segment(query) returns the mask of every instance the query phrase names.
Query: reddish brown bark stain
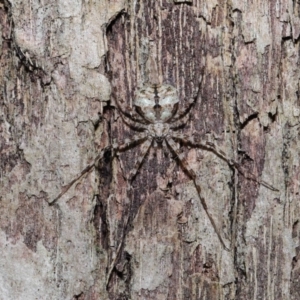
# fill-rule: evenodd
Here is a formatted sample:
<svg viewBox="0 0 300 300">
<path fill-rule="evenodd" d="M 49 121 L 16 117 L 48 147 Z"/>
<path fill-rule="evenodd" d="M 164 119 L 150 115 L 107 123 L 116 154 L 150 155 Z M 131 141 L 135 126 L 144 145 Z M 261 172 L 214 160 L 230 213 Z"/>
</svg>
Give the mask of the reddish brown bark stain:
<svg viewBox="0 0 300 300">
<path fill-rule="evenodd" d="M 136 15 L 129 15 L 129 13 L 123 13 L 116 17 L 112 23 L 107 28 L 109 76 L 112 84 L 112 104 L 118 101 L 124 109 L 131 103 L 138 85 L 138 76 L 143 78 L 143 74 L 138 74 L 137 66 L 141 67 L 146 62 L 140 61 L 140 54 L 135 46 L 142 49 L 142 40 L 150 38 L 157 47 L 161 41 L 161 47 L 158 51 L 160 59 L 163 81 L 175 86 L 179 86 L 178 92 L 181 106 L 189 100 L 198 88 L 199 79 L 203 69 L 205 55 L 220 56 L 221 48 L 216 38 L 207 40 L 207 34 L 196 29 L 200 27 L 191 5 L 175 5 L 171 2 L 163 1 L 163 6 L 159 9 L 157 2 L 140 2 L 135 8 Z M 214 132 L 220 134 L 223 130 L 224 117 L 222 99 L 224 91 L 221 82 L 216 82 L 215 77 L 221 74 L 205 74 L 205 70 L 200 99 L 191 113 L 191 123 L 184 128 L 184 132 L 190 132 L 192 128 L 199 136 Z M 137 213 L 139 208 L 144 202 L 158 187 L 157 176 L 163 177 L 174 158 L 172 154 L 162 155 L 162 160 L 158 161 L 156 154 L 159 150 L 151 149 L 144 161 L 137 175 L 132 184 L 132 191 L 127 194 L 131 203 L 131 221 Z M 124 125 L 120 117 L 116 120 L 111 118 L 111 138 L 120 141 L 133 136 L 134 132 Z M 123 167 L 123 173 L 128 174 L 139 155 L 139 146 L 133 149 L 129 149 L 120 155 L 120 161 Z M 176 299 L 176 283 L 175 272 L 170 282 L 170 294 L 166 299 Z M 224 17 L 221 9 L 217 9 L 213 23 L 217 26 Z M 143 295 L 149 299 L 155 299 L 156 292 L 142 291 Z M 210 295 L 216 295 L 209 278 L 206 289 Z M 210 278 L 215 271 L 213 266 L 205 269 Z M 123 188 L 124 180 L 118 183 L 119 190 Z M 178 177 L 174 175 L 173 184 L 177 184 Z M 159 33 L 159 18 L 161 18 L 161 33 Z M 178 165 L 174 171 L 183 172 Z M 133 37 L 131 27 L 135 29 Z M 189 180 L 188 176 L 184 175 L 185 180 Z M 164 212 L 163 207 L 159 211 Z M 176 266 L 176 259 L 173 264 Z"/>
</svg>

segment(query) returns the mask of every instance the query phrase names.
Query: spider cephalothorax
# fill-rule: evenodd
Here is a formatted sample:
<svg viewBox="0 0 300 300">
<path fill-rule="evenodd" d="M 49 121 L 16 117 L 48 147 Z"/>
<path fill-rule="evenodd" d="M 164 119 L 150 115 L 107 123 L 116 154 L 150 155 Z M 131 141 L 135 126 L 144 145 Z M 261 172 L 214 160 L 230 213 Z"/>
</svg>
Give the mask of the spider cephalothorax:
<svg viewBox="0 0 300 300">
<path fill-rule="evenodd" d="M 157 122 L 159 123 L 150 124 L 148 127 L 147 132 L 156 142 L 161 143 L 162 143 L 164 139 L 168 136 L 170 129 L 169 125 L 168 124 Z"/>
</svg>

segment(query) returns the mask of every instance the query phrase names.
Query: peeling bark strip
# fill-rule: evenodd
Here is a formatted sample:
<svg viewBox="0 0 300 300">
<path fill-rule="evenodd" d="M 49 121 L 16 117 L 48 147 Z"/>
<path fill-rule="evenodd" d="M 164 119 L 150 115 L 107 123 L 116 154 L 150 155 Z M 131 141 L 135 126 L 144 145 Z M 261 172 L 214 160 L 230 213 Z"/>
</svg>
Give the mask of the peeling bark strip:
<svg viewBox="0 0 300 300">
<path fill-rule="evenodd" d="M 1 264 L 0 284 L 2 299 L 62 299 L 96 300 L 101 299 L 296 299 L 300 298 L 299 273 L 300 214 L 299 199 L 300 156 L 299 45 L 299 2 L 285 0 L 231 1 L 221 0 L 103 1 L 63 1 L 57 2 L 0 0 L 0 230 Z"/>
</svg>

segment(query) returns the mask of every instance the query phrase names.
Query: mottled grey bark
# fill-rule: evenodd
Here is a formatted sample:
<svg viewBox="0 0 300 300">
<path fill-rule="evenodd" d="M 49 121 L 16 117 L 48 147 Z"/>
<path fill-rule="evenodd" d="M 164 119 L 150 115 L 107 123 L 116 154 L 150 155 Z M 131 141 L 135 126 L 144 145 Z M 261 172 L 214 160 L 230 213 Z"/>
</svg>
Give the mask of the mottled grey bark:
<svg viewBox="0 0 300 300">
<path fill-rule="evenodd" d="M 299 89 L 299 39 L 300 33 L 299 4 L 295 1 L 234 1 L 216 0 L 170 1 L 34 1 L 0 0 L 0 209 L 0 267 L 0 289 L 2 299 L 277 299 L 300 299 L 299 274 L 299 163 L 299 122 L 300 112 Z M 136 90 L 144 84 L 155 80 L 175 86 L 179 96 L 179 106 L 183 107 L 200 90 L 188 122 L 180 131 L 196 139 L 213 143 L 227 155 L 228 161 L 209 150 L 178 143 L 178 151 L 183 153 L 200 182 L 208 213 L 213 217 L 218 232 L 214 229 L 200 200 L 190 174 L 184 170 L 170 149 L 151 147 L 133 181 L 125 180 L 141 153 L 141 145 L 126 148 L 117 155 L 109 146 L 137 135 L 121 118 L 120 108 L 132 107 Z M 240 172 L 228 164 L 229 159 L 238 162 Z M 222 247 L 218 233 L 230 251 Z"/>
</svg>

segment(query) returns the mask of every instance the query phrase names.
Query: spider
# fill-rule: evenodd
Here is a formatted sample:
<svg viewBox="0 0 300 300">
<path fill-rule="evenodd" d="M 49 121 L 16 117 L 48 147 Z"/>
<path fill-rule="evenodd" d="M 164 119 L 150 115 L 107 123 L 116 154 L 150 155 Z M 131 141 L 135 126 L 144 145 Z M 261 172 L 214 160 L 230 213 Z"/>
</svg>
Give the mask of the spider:
<svg viewBox="0 0 300 300">
<path fill-rule="evenodd" d="M 191 110 L 199 96 L 201 83 L 201 79 L 198 90 L 181 110 L 178 109 L 179 103 L 179 98 L 177 94 L 176 88 L 168 84 L 145 84 L 142 88 L 137 91 L 134 103 L 135 110 L 129 109 L 124 110 L 117 100 L 116 105 L 125 124 L 138 133 L 131 139 L 126 139 L 122 144 L 114 143 L 109 147 L 116 153 L 133 146 L 137 144 L 141 144 L 141 153 L 132 169 L 126 179 L 131 183 L 136 175 L 141 165 L 151 146 L 155 144 L 163 148 L 168 148 L 179 162 L 181 167 L 185 170 L 192 180 L 195 186 L 199 198 L 209 220 L 223 248 L 230 252 L 221 236 L 211 214 L 209 213 L 205 199 L 201 196 L 201 183 L 195 172 L 190 166 L 183 152 L 179 153 L 175 140 L 189 145 L 197 148 L 201 148 L 210 151 L 227 162 L 230 167 L 235 169 L 239 172 L 246 178 L 257 182 L 272 190 L 278 191 L 267 183 L 256 178 L 253 174 L 246 176 L 237 162 L 227 158 L 224 152 L 212 143 L 207 141 L 203 142 L 195 137 L 176 132 L 180 129 L 183 128 L 189 119 Z M 95 166 L 96 162 L 100 160 L 107 149 L 107 148 L 100 152 L 92 164 L 88 165 L 80 174 L 80 175 L 69 183 L 63 190 L 52 202 L 53 203 L 58 199 L 78 180 Z"/>
</svg>

